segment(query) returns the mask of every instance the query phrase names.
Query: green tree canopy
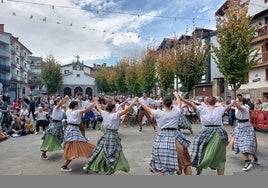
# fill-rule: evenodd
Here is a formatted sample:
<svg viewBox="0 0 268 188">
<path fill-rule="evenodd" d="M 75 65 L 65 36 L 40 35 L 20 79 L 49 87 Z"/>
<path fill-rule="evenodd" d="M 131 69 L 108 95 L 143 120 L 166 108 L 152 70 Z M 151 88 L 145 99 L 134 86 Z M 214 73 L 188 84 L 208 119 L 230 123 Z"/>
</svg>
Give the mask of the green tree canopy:
<svg viewBox="0 0 268 188">
<path fill-rule="evenodd" d="M 179 78 L 182 85 L 181 89 L 180 90 L 188 93 L 189 95 L 190 91 L 194 88 L 194 86 L 201 82 L 202 77 L 205 73 L 205 68 L 208 62 L 209 53 L 208 48 L 208 44 L 203 41 L 202 42 L 202 37 L 198 37 L 198 39 L 193 33 L 192 38 L 183 40 L 180 43 L 180 44 L 175 47 L 176 51 L 176 55 L 177 65 L 176 72 L 177 78 Z"/>
<path fill-rule="evenodd" d="M 47 89 L 48 93 L 56 93 L 61 86 L 63 81 L 61 70 L 61 66 L 55 59 L 52 55 L 49 55 L 45 60 L 44 62 L 44 66 L 42 67 L 41 76 L 42 81 Z"/>
<path fill-rule="evenodd" d="M 164 92 L 163 94 L 166 95 L 166 91 L 170 93 L 172 93 L 173 86 L 176 69 L 176 63 L 174 51 L 173 49 L 168 49 L 170 50 L 166 50 L 159 52 L 159 53 L 156 65 L 157 75 L 158 78 L 162 88 Z"/>
<path fill-rule="evenodd" d="M 142 58 L 141 66 L 139 66 L 138 74 L 139 76 L 139 82 L 140 84 L 142 89 L 145 90 L 150 94 L 150 93 L 155 86 L 157 80 L 156 77 L 156 66 L 157 52 L 149 46 L 148 46 L 146 51 L 145 52 L 143 57 Z"/>
<path fill-rule="evenodd" d="M 241 86 L 245 81 L 246 76 L 250 69 L 255 65 L 258 60 L 257 56 L 258 50 L 254 49 L 250 45 L 256 31 L 256 27 L 250 25 L 251 21 L 251 17 L 247 15 L 248 11 L 248 1 L 241 6 L 241 0 L 236 1 L 229 1 L 228 7 L 224 12 L 225 16 L 216 16 L 217 21 L 216 25 L 217 31 L 217 39 L 219 46 L 212 45 L 212 47 L 215 54 L 213 57 L 220 71 L 224 76 L 227 82 L 231 87 L 234 92 L 235 97 L 236 96 L 236 92 Z"/>
</svg>

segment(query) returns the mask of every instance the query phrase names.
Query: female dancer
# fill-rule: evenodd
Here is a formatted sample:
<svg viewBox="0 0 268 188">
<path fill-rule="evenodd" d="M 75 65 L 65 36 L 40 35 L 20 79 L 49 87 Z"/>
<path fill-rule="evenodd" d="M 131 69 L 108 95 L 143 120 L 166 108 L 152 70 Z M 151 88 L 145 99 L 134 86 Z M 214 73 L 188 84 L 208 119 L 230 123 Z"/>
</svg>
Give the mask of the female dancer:
<svg viewBox="0 0 268 188">
<path fill-rule="evenodd" d="M 180 100 L 177 92 L 174 92 L 174 96 L 176 97 L 177 101 L 177 107 L 172 105 L 172 99 L 169 97 L 165 97 L 163 101 L 163 109 L 161 110 L 159 109 L 155 110 L 146 106 L 140 99 L 139 102 L 145 111 L 146 111 L 154 117 L 160 130 L 156 137 L 153 145 L 152 154 L 152 158 L 150 164 L 150 171 L 155 173 L 156 172 L 161 175 L 168 174 L 173 174 L 175 171 L 179 176 L 183 172 L 187 175 L 192 175 L 190 156 L 187 148 L 190 146 L 190 143 L 180 131 L 178 131 L 179 118 L 181 114 L 180 104 Z"/>
<path fill-rule="evenodd" d="M 234 104 L 235 106 L 235 116 L 237 120 L 237 125 L 234 130 L 233 137 L 234 135 L 234 146 L 233 150 L 237 153 L 242 153 L 244 160 L 244 166 L 242 170 L 246 171 L 250 170 L 253 166 L 249 156 L 253 156 L 253 163 L 257 164 L 258 165 L 260 164 L 257 157 L 256 152 L 257 148 L 257 144 L 255 132 L 253 126 L 250 124 L 249 119 L 249 107 L 250 106 L 246 105 L 247 100 L 243 97 L 242 96 L 238 96 Z"/>
<path fill-rule="evenodd" d="M 197 106 L 195 104 L 187 100 L 180 96 L 180 99 L 185 103 L 193 107 L 200 116 L 200 120 L 202 125 L 201 131 L 196 134 L 193 142 L 193 146 L 191 154 L 191 165 L 197 169 L 197 175 L 201 175 L 202 169 L 209 167 L 212 169 L 217 169 L 217 175 L 224 175 L 225 166 L 226 158 L 226 147 L 228 143 L 228 135 L 226 131 L 222 127 L 223 123 L 222 118 L 225 112 L 230 109 L 234 101 L 229 105 L 225 107 L 216 105 L 216 98 L 211 96 L 205 97 L 204 103 L 200 103 L 202 104 Z"/>
<path fill-rule="evenodd" d="M 66 113 L 68 124 L 65 131 L 64 138 L 64 152 L 62 158 L 67 161 L 65 163 L 61 168 L 61 171 L 72 171 L 72 169 L 68 168 L 68 166 L 73 159 L 78 158 L 87 158 L 91 155 L 93 150 L 94 150 L 95 146 L 87 141 L 87 140 L 82 134 L 79 128 L 83 113 L 84 113 L 91 110 L 94 105 L 94 103 L 89 104 L 85 109 L 81 110 L 77 101 L 75 101 L 75 100 L 70 102 L 69 108 L 71 108 L 66 111 Z"/>
<path fill-rule="evenodd" d="M 118 130 L 120 123 L 120 117 L 130 111 L 130 110 L 134 105 L 138 98 L 136 97 L 133 101 L 128 107 L 123 110 L 116 111 L 115 104 L 109 102 L 107 106 L 107 111 L 103 110 L 99 103 L 98 98 L 94 98 L 94 101 L 98 110 L 103 118 L 103 124 L 106 130 L 105 130 L 104 134 L 100 139 L 97 144 L 97 146 L 89 159 L 87 164 L 82 168 L 85 170 L 91 170 L 95 172 L 101 171 L 106 172 L 107 175 L 111 175 L 117 171 L 121 171 L 128 172 L 129 170 L 129 164 L 122 151 L 121 138 L 119 137 Z"/>
<path fill-rule="evenodd" d="M 54 107 L 52 113 L 52 120 L 47 129 L 43 137 L 42 136 L 43 141 L 41 147 L 40 146 L 40 151 L 42 151 L 41 159 L 47 160 L 48 158 L 46 154 L 48 152 L 52 152 L 57 150 L 61 150 L 62 148 L 63 136 L 64 138 L 63 127 L 62 122 L 63 114 L 61 106 L 66 103 L 68 102 L 69 98 L 70 97 L 66 96 L 61 100 L 62 99 L 58 98 L 54 101 Z"/>
</svg>

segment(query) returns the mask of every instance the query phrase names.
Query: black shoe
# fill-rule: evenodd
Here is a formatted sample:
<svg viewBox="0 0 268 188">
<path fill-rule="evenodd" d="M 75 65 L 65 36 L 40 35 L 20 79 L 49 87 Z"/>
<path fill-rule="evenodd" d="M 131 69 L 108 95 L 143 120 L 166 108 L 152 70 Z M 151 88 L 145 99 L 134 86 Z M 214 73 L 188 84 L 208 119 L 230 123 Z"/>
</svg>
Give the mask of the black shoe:
<svg viewBox="0 0 268 188">
<path fill-rule="evenodd" d="M 198 169 L 196 175 L 201 175 L 202 171 L 202 169 Z"/>
</svg>

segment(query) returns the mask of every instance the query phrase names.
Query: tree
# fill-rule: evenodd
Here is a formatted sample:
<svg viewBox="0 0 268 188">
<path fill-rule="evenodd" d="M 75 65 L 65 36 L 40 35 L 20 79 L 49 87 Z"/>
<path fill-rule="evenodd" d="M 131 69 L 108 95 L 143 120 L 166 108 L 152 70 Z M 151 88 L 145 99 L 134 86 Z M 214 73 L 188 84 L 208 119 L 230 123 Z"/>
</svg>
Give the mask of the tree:
<svg viewBox="0 0 268 188">
<path fill-rule="evenodd" d="M 249 0 L 241 6 L 241 0 L 236 1 L 229 1 L 228 7 L 224 12 L 224 17 L 216 16 L 217 40 L 219 44 L 219 48 L 214 45 L 213 44 L 212 48 L 215 54 L 213 57 L 220 71 L 224 76 L 228 84 L 234 92 L 234 96 L 236 96 L 236 92 L 241 86 L 245 82 L 246 76 L 251 68 L 255 65 L 258 60 L 257 53 L 258 55 L 258 50 L 252 48 L 250 44 L 253 38 L 256 31 L 256 27 L 250 25 L 252 18 L 247 15 L 248 9 Z"/>
<path fill-rule="evenodd" d="M 205 68 L 208 62 L 209 53 L 208 49 L 208 45 L 206 42 L 202 41 L 202 36 L 197 38 L 194 32 L 192 36 L 189 40 L 185 38 L 179 42 L 181 43 L 175 46 L 176 54 L 176 59 L 177 63 L 176 74 L 177 78 L 179 78 L 182 86 L 179 90 L 186 92 L 188 96 L 190 92 L 194 87 L 194 86 L 201 82 L 202 77 L 205 73 Z"/>
<path fill-rule="evenodd" d="M 162 88 L 164 92 L 163 94 L 165 95 L 165 91 L 166 92 L 172 93 L 173 86 L 175 74 L 176 67 L 174 49 L 168 49 L 170 50 L 166 50 L 159 52 L 159 54 L 158 59 L 156 64 L 157 76 L 161 85 L 161 89 Z"/>
<path fill-rule="evenodd" d="M 97 86 L 98 90 L 98 92 L 110 92 L 110 89 L 108 83 L 106 79 L 106 76 L 108 71 L 106 67 L 102 67 L 101 69 L 93 73 L 93 75 L 95 78 L 95 82 Z"/>
<path fill-rule="evenodd" d="M 61 87 L 63 79 L 62 77 L 61 70 L 61 66 L 55 59 L 52 55 L 50 55 L 45 59 L 44 63 L 45 63 L 43 67 L 42 66 L 41 77 L 42 81 L 47 89 L 48 94 L 57 92 L 57 90 Z"/>
<path fill-rule="evenodd" d="M 157 53 L 156 50 L 152 49 L 152 47 L 148 46 L 142 58 L 141 66 L 138 67 L 138 70 L 139 82 L 143 90 L 146 90 L 150 95 L 150 93 L 155 86 L 156 82 L 157 82 L 156 75 L 156 69 L 155 65 L 157 57 Z"/>
<path fill-rule="evenodd" d="M 127 89 L 130 93 L 131 94 L 137 94 L 142 91 L 139 90 L 141 90 L 140 85 L 138 81 L 137 63 L 137 58 L 134 58 L 134 57 L 127 60 L 126 61 L 128 62 L 128 66 L 125 67 L 125 82 Z"/>
</svg>

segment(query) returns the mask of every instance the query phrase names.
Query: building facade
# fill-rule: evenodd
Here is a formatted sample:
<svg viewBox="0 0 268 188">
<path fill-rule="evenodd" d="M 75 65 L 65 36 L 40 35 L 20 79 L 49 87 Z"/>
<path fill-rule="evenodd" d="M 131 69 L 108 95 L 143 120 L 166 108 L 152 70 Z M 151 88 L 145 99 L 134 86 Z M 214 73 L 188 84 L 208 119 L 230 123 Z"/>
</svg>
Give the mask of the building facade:
<svg viewBox="0 0 268 188">
<path fill-rule="evenodd" d="M 93 68 L 83 64 L 85 63 L 79 61 L 79 57 L 77 57 L 77 61 L 73 61 L 73 62 L 69 64 L 63 65 L 61 67 L 63 78 L 63 82 L 62 86 L 59 91 L 59 94 L 63 96 L 67 95 L 71 96 L 75 96 L 76 92 L 80 92 L 84 95 L 83 96 L 87 95 L 92 98 L 97 95 L 97 89 L 95 85 L 95 78 L 94 78 L 92 73 L 95 69 Z"/>
<path fill-rule="evenodd" d="M 254 100 L 258 98 L 262 99 L 264 96 L 268 96 L 268 34 L 267 30 L 268 18 L 268 9 L 267 11 L 268 1 L 266 0 L 250 0 L 248 8 L 248 15 L 253 16 L 252 22 L 252 26 L 258 26 L 258 29 L 253 40 L 252 39 L 251 46 L 252 48 L 259 49 L 259 60 L 255 66 L 249 71 L 246 79 L 246 83 L 241 85 L 240 89 L 236 92 L 243 94 L 247 98 Z M 224 11 L 227 7 L 229 0 L 222 5 L 220 9 L 217 10 L 216 14 L 224 16 Z M 246 2 L 245 0 L 241 2 Z M 228 92 L 232 93 L 231 91 Z"/>
<path fill-rule="evenodd" d="M 12 36 L 12 34 L 4 32 L 4 24 L 0 24 L 1 50 L 1 59 L 0 57 L 1 65 L 1 83 L 3 86 L 3 94 L 9 97 L 11 101 L 24 95 L 28 95 L 30 93 L 30 89 L 28 86 L 28 80 L 30 65 L 30 61 L 29 56 L 33 53 L 29 49 L 22 44 L 17 37 Z"/>
</svg>

